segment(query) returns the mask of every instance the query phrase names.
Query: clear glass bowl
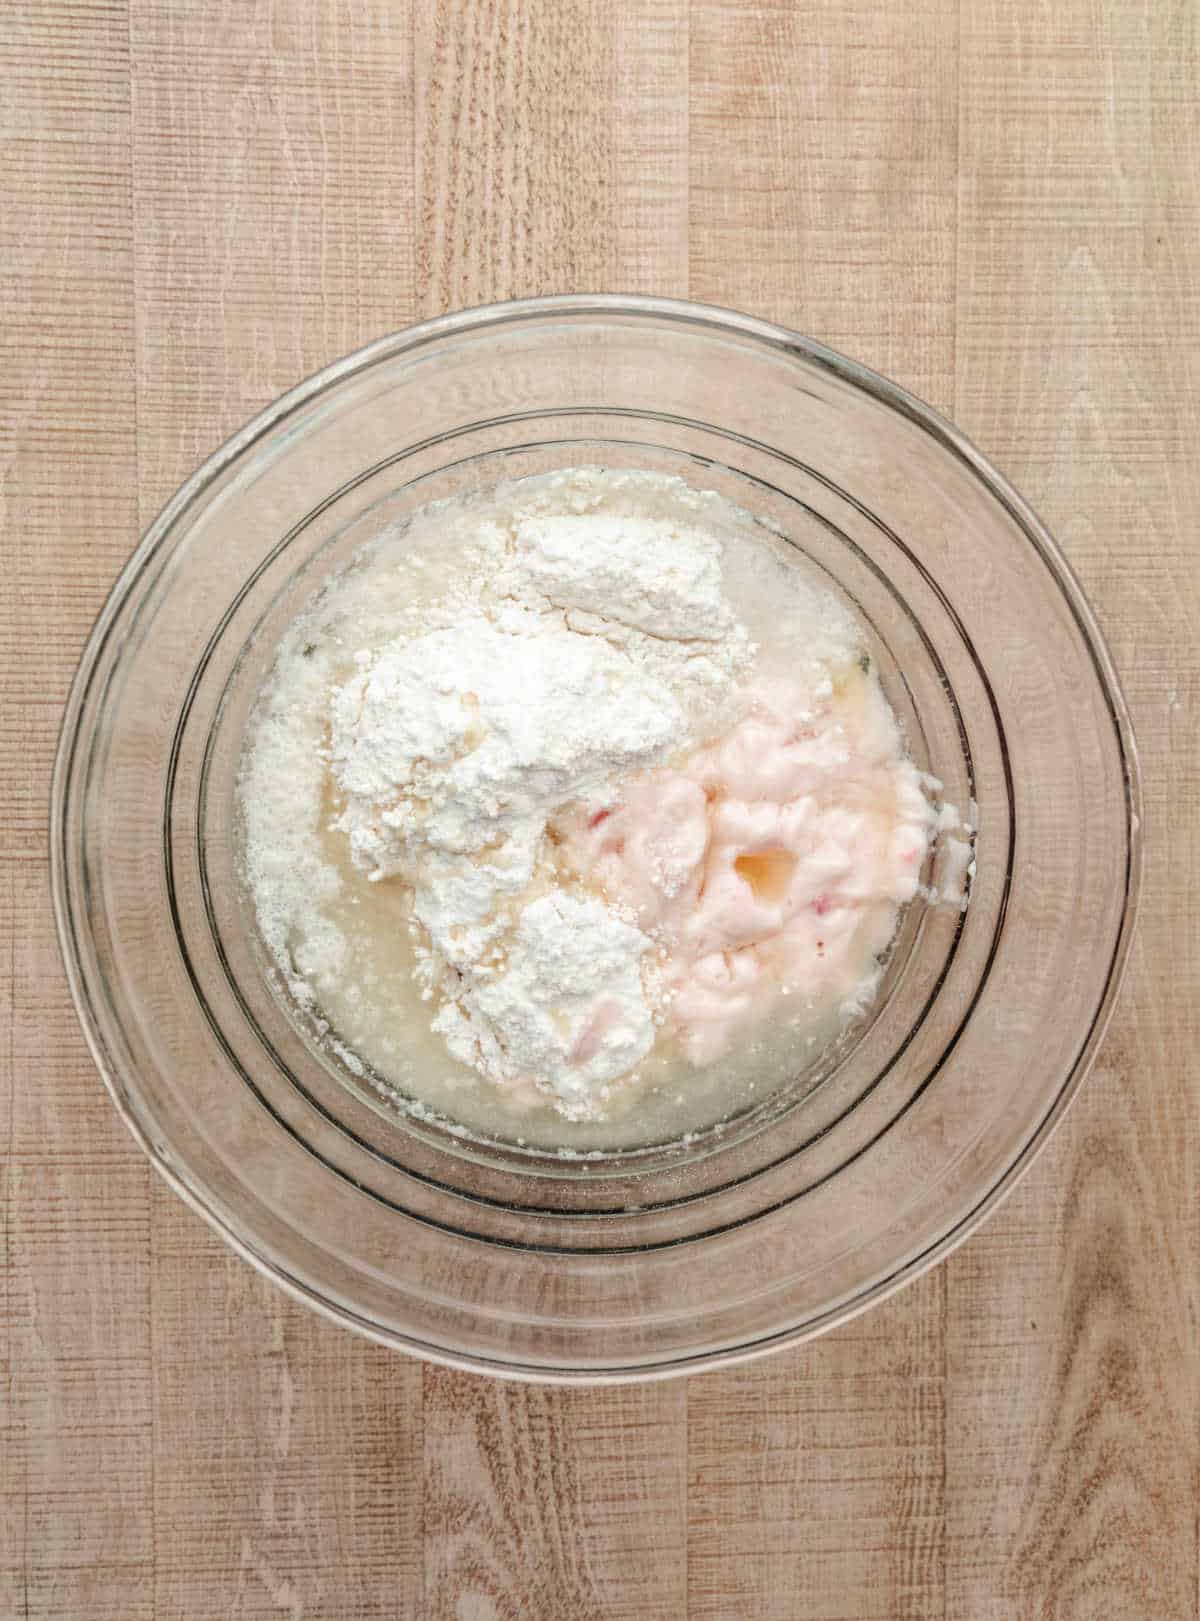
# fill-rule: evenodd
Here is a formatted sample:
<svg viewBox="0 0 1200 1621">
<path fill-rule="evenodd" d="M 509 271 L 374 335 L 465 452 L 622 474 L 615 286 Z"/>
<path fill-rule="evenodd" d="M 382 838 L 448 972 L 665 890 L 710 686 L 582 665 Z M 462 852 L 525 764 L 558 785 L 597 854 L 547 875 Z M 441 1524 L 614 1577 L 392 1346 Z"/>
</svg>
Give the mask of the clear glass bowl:
<svg viewBox="0 0 1200 1621">
<path fill-rule="evenodd" d="M 615 1380 L 680 1373 L 803 1340 L 863 1309 L 942 1257 L 997 1204 L 1045 1141 L 1086 1072 L 1110 1015 L 1130 942 L 1139 877 L 1138 776 L 1127 711 L 1093 617 L 1054 542 L 1026 504 L 948 423 L 880 376 L 786 330 L 725 311 L 647 298 L 565 297 L 493 306 L 424 323 L 336 363 L 271 406 L 206 463 L 166 506 L 121 575 L 90 639 L 67 707 L 52 796 L 54 900 L 70 982 L 93 1053 L 123 1117 L 165 1178 L 262 1272 L 331 1316 L 395 1347 L 475 1370 L 546 1380 Z M 321 1052 L 266 988 L 237 878 L 233 784 L 245 716 L 284 625 L 325 577 L 371 534 L 429 500 L 511 475 L 584 461 L 664 469 L 723 492 L 779 528 L 855 602 L 918 760 L 945 782 L 947 799 L 977 805 L 976 871 L 969 908 L 913 907 L 874 1014 L 818 1068 L 699 1142 L 574 1162 L 464 1140 L 386 1109 L 366 1082 Z"/>
</svg>

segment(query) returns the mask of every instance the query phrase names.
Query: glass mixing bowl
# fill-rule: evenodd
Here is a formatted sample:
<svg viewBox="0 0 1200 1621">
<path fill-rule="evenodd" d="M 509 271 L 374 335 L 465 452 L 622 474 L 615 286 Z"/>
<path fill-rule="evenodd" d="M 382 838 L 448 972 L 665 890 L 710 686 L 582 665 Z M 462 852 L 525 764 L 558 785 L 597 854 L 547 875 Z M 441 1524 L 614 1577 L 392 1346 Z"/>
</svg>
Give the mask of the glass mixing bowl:
<svg viewBox="0 0 1200 1621">
<path fill-rule="evenodd" d="M 649 298 L 561 297 L 494 306 L 437 319 L 368 346 L 294 389 L 231 440 L 171 499 L 122 573 L 88 643 L 66 712 L 51 805 L 54 896 L 67 973 L 95 1059 L 126 1122 L 169 1183 L 266 1275 L 334 1318 L 394 1346 L 476 1371 L 564 1381 L 644 1378 L 730 1361 L 807 1338 L 865 1308 L 946 1254 L 999 1202 L 1045 1141 L 1084 1076 L 1110 1015 L 1129 945 L 1139 879 L 1138 777 L 1127 711 L 1093 617 L 1051 537 L 1022 500 L 950 424 L 882 377 L 782 328 L 725 311 Z M 944 781 L 947 800 L 977 808 L 976 864 L 969 907 L 911 907 L 873 1014 L 817 1064 L 737 1119 L 690 1142 L 573 1161 L 463 1137 L 389 1109 L 362 1073 L 321 1048 L 268 988 L 237 872 L 234 783 L 245 717 L 285 624 L 362 541 L 429 501 L 511 476 L 582 462 L 661 469 L 722 492 L 780 531 L 855 604 L 918 763 Z"/>
</svg>

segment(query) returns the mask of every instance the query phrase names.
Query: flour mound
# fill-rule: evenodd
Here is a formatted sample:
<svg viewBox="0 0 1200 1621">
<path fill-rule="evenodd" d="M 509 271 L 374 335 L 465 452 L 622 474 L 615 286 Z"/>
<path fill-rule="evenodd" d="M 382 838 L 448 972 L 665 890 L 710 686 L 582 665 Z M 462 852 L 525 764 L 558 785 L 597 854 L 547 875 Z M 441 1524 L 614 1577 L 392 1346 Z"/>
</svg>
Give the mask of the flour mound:
<svg viewBox="0 0 1200 1621">
<path fill-rule="evenodd" d="M 505 970 L 493 976 L 469 976 L 460 995 L 446 999 L 432 1026 L 444 1035 L 451 1053 L 498 1083 L 536 1076 L 557 1093 L 560 1111 L 569 1118 L 588 1118 L 605 1083 L 631 1070 L 653 1046 L 655 1026 L 643 985 L 641 958 L 651 943 L 641 931 L 622 922 L 598 899 L 553 890 L 524 906 L 512 935 Z M 514 1073 L 513 1058 L 519 1053 L 521 1070 Z"/>
</svg>

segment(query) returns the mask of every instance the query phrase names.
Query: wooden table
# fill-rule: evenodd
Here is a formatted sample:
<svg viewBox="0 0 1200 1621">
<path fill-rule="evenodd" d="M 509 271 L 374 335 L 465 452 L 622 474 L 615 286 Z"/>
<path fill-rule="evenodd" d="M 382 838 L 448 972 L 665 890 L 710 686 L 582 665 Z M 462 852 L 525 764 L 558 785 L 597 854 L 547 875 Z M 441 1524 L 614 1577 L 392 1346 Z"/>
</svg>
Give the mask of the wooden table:
<svg viewBox="0 0 1200 1621">
<path fill-rule="evenodd" d="M 0 1616 L 65 1618 L 410 1617 L 483 1621 L 645 1618 L 1186 1618 L 1197 1614 L 1200 934 L 1197 930 L 1200 503 L 1200 7 L 1188 0 L 369 0 L 17 0 L 0 24 L 4 295 L 0 486 L 3 520 L 0 951 L 7 1038 L 0 1047 L 5 1225 L 0 1465 Z M 160 1184 L 118 1121 L 85 1051 L 61 975 L 47 897 L 45 803 L 60 708 L 89 624 L 139 531 L 198 460 L 269 399 L 328 360 L 418 316 L 510 295 L 599 288 L 685 295 L 781 319 L 883 369 L 958 420 L 1043 512 L 1084 582 L 1124 675 L 1145 765 L 1148 842 L 1142 926 L 1112 1036 L 1064 1128 L 1001 1213 L 952 1259 L 883 1307 L 811 1347 L 724 1374 L 598 1393 L 511 1387 L 422 1367 L 327 1325 L 265 1284 Z"/>
</svg>

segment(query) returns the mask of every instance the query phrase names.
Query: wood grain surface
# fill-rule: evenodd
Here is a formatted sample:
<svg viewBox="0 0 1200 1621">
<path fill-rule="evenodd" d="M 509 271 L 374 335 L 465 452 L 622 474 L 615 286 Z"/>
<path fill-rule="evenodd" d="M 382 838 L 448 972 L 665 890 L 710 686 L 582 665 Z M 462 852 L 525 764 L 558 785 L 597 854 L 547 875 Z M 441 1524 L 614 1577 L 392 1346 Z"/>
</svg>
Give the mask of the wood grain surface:
<svg viewBox="0 0 1200 1621">
<path fill-rule="evenodd" d="M 1180 1620 L 1198 1615 L 1200 1024 L 1200 656 L 1200 7 L 1178 0 L 380 0 L 17 0 L 0 14 L 0 345 L 0 1009 L 0 1255 L 0 1618 L 432 1617 L 434 1621 L 677 1619 Z M 269 1288 L 158 1182 L 114 1115 L 78 1032 L 57 957 L 47 893 L 45 805 L 59 713 L 87 628 L 142 525 L 202 456 L 271 397 L 331 358 L 417 317 L 489 298 L 597 288 L 689 295 L 786 321 L 879 367 L 954 416 L 1034 502 L 1064 544 L 1109 636 L 1132 705 L 1145 774 L 1147 851 L 1143 920 L 1120 1010 L 1095 1072 L 1050 1148 L 998 1215 L 947 1263 L 883 1306 L 813 1346 L 724 1374 L 602 1393 L 509 1387 L 415 1365 L 335 1329 Z"/>
</svg>

